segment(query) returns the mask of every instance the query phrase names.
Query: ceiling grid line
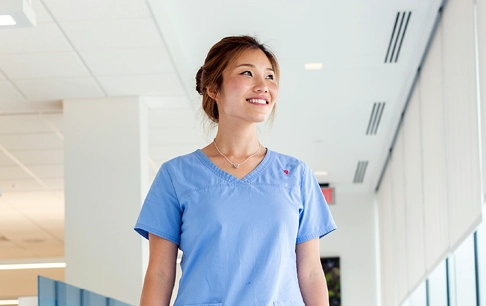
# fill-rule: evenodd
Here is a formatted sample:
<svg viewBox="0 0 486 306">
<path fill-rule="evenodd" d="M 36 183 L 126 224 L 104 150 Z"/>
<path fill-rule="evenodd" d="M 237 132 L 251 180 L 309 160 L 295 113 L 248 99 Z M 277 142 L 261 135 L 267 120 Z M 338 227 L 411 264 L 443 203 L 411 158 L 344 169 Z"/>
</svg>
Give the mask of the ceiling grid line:
<svg viewBox="0 0 486 306">
<path fill-rule="evenodd" d="M 167 49 L 167 52 L 169 57 L 172 64 L 176 70 L 176 75 L 185 92 L 188 97 L 191 97 L 192 91 L 191 91 L 187 88 L 186 83 L 182 78 L 181 73 L 182 72 L 178 70 L 178 65 L 176 65 L 176 62 L 167 42 L 167 41 L 164 36 L 161 29 L 161 26 L 150 3 L 150 0 L 145 0 L 145 2 L 149 10 L 152 19 L 156 26 L 157 32 L 158 32 L 161 39 Z M 192 102 L 191 105 L 192 107 Z"/>
<path fill-rule="evenodd" d="M 48 190 L 48 186 L 36 175 L 26 166 L 19 160 L 10 152 L 4 147 L 0 144 L 0 151 L 1 151 L 28 174 L 35 180 L 43 187 Z"/>
<path fill-rule="evenodd" d="M 45 3 L 44 0 L 39 0 L 39 1 L 43 6 L 46 11 L 50 16 L 59 29 L 67 43 L 69 44 L 73 51 L 79 58 L 79 59 L 83 64 L 89 73 L 93 78 L 105 97 L 109 97 L 106 91 L 99 80 L 92 71 L 87 64 L 85 60 L 81 55 L 79 51 L 76 49 L 66 33 L 58 21 L 54 16 L 48 7 Z"/>
<path fill-rule="evenodd" d="M 37 111 L 36 114 L 40 114 L 42 111 L 39 109 L 37 104 L 33 102 L 25 96 L 25 95 L 17 86 L 3 71 L 0 66 L 0 73 L 4 78 L 5 81 L 13 88 L 15 92 L 31 105 Z M 0 114 L 11 114 L 6 112 L 2 113 L 0 110 Z"/>
<path fill-rule="evenodd" d="M 43 113 L 40 113 L 39 115 L 42 121 L 51 128 L 58 137 L 62 140 L 64 140 L 64 136 L 60 130 L 49 120 L 46 118 L 45 117 Z"/>
<path fill-rule="evenodd" d="M 15 210 L 21 215 L 28 220 L 33 224 L 40 228 L 40 229 L 48 235 L 53 239 L 62 244 L 64 244 L 64 241 L 51 233 L 51 232 L 47 230 L 42 226 L 34 220 L 27 215 L 21 210 L 17 209 L 18 208 L 13 205 L 9 204 L 8 201 L 4 200 L 6 204 L 10 206 L 11 208 Z M 11 240 L 8 241 L 12 242 Z"/>
</svg>

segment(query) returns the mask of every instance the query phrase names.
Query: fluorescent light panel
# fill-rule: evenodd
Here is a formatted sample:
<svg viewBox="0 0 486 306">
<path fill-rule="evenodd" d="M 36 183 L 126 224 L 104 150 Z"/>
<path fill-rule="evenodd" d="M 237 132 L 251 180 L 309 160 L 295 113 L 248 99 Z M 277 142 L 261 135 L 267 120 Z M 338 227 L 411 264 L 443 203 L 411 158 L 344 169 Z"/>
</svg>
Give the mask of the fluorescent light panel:
<svg viewBox="0 0 486 306">
<path fill-rule="evenodd" d="M 66 263 L 59 262 L 61 263 L 40 263 L 20 264 L 1 264 L 0 266 L 0 270 L 13 270 L 32 269 L 55 268 L 64 268 L 66 267 Z"/>
<path fill-rule="evenodd" d="M 13 19 L 11 15 L 0 15 L 0 26 L 5 26 L 16 25 L 16 23 L 14 19 Z"/>
<path fill-rule="evenodd" d="M 306 70 L 321 70 L 323 67 L 323 63 L 307 63 L 304 65 Z"/>
<path fill-rule="evenodd" d="M 24 0 L 0 0 L 0 16 L 2 16 L 2 21 L 0 21 L 0 29 L 11 28 L 35 27 L 36 23 L 36 17 L 35 12 L 31 6 L 30 1 Z"/>
<path fill-rule="evenodd" d="M 17 300 L 0 300 L 0 305 L 18 305 L 19 303 L 19 301 Z"/>
</svg>

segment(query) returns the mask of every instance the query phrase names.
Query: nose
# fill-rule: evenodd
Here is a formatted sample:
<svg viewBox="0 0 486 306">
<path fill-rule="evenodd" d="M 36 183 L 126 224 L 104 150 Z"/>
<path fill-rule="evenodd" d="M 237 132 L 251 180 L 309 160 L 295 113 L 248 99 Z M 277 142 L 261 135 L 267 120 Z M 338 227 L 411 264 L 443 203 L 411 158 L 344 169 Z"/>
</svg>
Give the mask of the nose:
<svg viewBox="0 0 486 306">
<path fill-rule="evenodd" d="M 255 80 L 254 89 L 255 92 L 262 92 L 267 93 L 268 91 L 268 87 L 265 81 L 265 78 L 261 77 L 257 77 L 253 80 Z"/>
</svg>

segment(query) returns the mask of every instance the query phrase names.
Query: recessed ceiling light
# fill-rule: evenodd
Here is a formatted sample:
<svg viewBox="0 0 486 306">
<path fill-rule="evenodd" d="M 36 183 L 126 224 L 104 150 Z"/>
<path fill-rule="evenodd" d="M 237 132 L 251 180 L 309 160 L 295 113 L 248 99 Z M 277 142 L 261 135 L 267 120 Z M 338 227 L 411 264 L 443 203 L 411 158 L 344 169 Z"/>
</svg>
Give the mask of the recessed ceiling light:
<svg viewBox="0 0 486 306">
<path fill-rule="evenodd" d="M 11 15 L 0 15 L 0 26 L 5 26 L 16 25 L 16 23 L 14 19 L 13 19 Z"/>
<path fill-rule="evenodd" d="M 323 67 L 323 63 L 306 63 L 305 65 L 305 69 L 308 70 L 321 70 Z"/>
<path fill-rule="evenodd" d="M 328 172 L 326 171 L 316 171 L 313 173 L 317 176 L 327 176 L 328 174 Z"/>
<path fill-rule="evenodd" d="M 13 270 L 32 269 L 53 268 L 64 268 L 66 267 L 66 263 L 58 262 L 60 263 L 43 263 L 13 264 L 0 264 L 0 270 Z"/>
<path fill-rule="evenodd" d="M 9 1 L 2 0 L 0 3 L 0 26 L 3 28 L 14 28 L 31 27 L 35 27 L 36 23 L 36 17 L 35 12 L 32 7 L 30 1 L 24 0 L 7 0 Z"/>
</svg>

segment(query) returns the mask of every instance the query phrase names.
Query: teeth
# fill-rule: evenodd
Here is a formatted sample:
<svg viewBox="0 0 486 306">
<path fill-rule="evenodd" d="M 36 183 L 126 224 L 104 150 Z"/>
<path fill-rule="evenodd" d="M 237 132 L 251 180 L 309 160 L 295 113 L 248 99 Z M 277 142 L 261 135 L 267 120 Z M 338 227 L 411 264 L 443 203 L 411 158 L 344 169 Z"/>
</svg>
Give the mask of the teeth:
<svg viewBox="0 0 486 306">
<path fill-rule="evenodd" d="M 247 99 L 248 102 L 252 103 L 263 104 L 267 104 L 267 101 L 263 99 Z"/>
</svg>

